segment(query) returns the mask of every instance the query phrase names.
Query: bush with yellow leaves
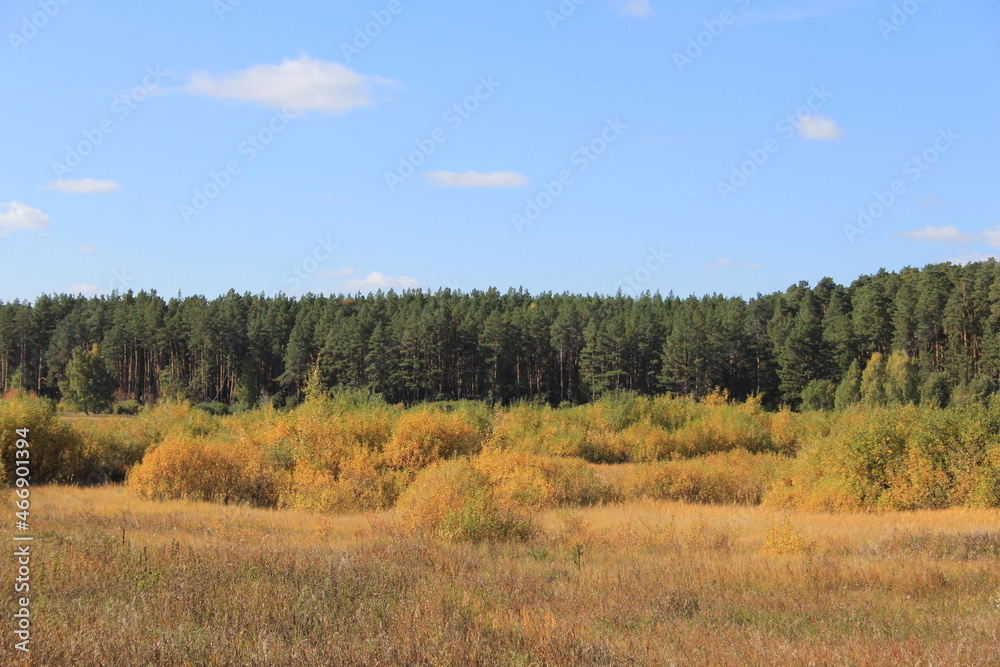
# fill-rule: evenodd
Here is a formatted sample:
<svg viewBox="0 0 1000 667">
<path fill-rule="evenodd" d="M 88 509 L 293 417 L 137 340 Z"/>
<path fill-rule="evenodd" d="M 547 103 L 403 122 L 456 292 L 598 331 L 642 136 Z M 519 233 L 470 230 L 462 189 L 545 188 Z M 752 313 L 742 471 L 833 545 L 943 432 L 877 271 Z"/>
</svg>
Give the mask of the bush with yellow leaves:
<svg viewBox="0 0 1000 667">
<path fill-rule="evenodd" d="M 168 436 L 166 440 L 147 453 L 142 463 L 130 470 L 126 480 L 128 488 L 144 497 L 154 499 L 168 499 L 183 498 L 225 503 L 244 503 L 261 506 L 277 506 L 281 483 L 280 474 L 273 461 L 258 448 L 241 446 L 229 440 L 198 438 L 178 434 Z"/>
<path fill-rule="evenodd" d="M 713 454 L 698 458 L 641 464 L 636 466 L 622 481 L 623 490 L 626 497 L 684 501 L 698 503 L 738 504 L 757 505 L 789 464 L 787 457 L 769 453 L 754 454 L 743 450 L 734 450 L 729 452 Z"/>
<path fill-rule="evenodd" d="M 390 470 L 378 470 L 373 455 L 362 450 L 358 450 L 339 463 L 338 474 L 306 464 L 296 465 L 292 473 L 289 491 L 282 496 L 280 504 L 284 507 L 316 511 L 346 513 L 383 510 L 391 507 L 409 480 L 409 475 Z"/>
<path fill-rule="evenodd" d="M 399 499 L 397 506 L 399 519 L 406 529 L 451 541 L 527 540 L 536 530 L 531 514 L 522 506 L 502 497 L 492 486 L 486 476 L 476 470 L 467 457 L 434 463 L 419 473 L 414 481 Z"/>
<path fill-rule="evenodd" d="M 563 505 L 592 505 L 606 498 L 606 490 L 592 468 L 584 460 L 558 457 L 541 456 L 521 451 L 488 449 L 471 460 L 472 468 L 485 478 L 499 497 L 521 506 L 536 508 L 545 508 Z"/>
<path fill-rule="evenodd" d="M 484 436 L 477 425 L 460 412 L 447 413 L 429 408 L 416 408 L 407 411 L 399 417 L 383 453 L 383 462 L 392 468 L 416 470 L 425 467 L 438 460 L 474 453 L 481 447 Z"/>
<path fill-rule="evenodd" d="M 76 471 L 82 467 L 82 443 L 78 435 L 64 422 L 57 417 L 54 406 L 50 401 L 19 393 L 12 392 L 9 396 L 0 400 L 0 460 L 3 466 L 0 479 L 7 484 L 13 483 L 15 475 L 16 442 L 21 438 L 17 431 L 27 429 L 28 463 L 33 484 L 62 481 L 72 481 Z"/>
</svg>

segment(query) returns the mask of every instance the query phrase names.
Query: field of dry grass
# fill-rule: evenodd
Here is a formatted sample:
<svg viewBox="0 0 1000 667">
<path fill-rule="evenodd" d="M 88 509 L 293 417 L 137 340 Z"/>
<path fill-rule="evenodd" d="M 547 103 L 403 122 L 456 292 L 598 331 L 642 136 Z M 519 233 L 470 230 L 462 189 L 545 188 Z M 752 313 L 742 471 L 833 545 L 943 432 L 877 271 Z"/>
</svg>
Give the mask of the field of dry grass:
<svg viewBox="0 0 1000 667">
<path fill-rule="evenodd" d="M 452 543 L 399 531 L 393 512 L 341 516 L 183 501 L 147 502 L 111 485 L 103 488 L 41 487 L 33 492 L 33 602 L 32 665 L 563 665 L 567 664 L 714 665 L 1000 665 L 1000 512 L 992 508 L 869 514 L 806 514 L 763 508 L 643 501 L 539 513 L 537 535 L 526 542 Z M 1 664 L 19 664 L 9 636 L 0 646 Z M 6 558 L 0 588 L 13 590 L 14 570 Z"/>
</svg>

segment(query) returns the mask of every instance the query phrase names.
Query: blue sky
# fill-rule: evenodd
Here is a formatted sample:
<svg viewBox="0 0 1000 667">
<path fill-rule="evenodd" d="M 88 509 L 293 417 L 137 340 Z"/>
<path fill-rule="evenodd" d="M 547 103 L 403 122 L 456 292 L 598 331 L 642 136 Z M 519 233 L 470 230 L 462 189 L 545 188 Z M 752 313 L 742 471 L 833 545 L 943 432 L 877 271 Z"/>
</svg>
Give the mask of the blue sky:
<svg viewBox="0 0 1000 667">
<path fill-rule="evenodd" d="M 998 102 L 1000 98 L 1000 6 L 992 0 L 720 0 L 711 2 L 640 0 L 383 1 L 266 3 L 259 0 L 174 0 L 169 3 L 115 3 L 114 9 L 76 0 L 10 0 L 0 5 L 0 73 L 6 94 L 0 109 L 0 299 L 32 299 L 42 293 L 153 289 L 162 294 L 353 292 L 406 287 L 549 291 L 753 295 L 828 276 L 847 283 L 863 272 L 992 257 L 1000 245 Z"/>
</svg>

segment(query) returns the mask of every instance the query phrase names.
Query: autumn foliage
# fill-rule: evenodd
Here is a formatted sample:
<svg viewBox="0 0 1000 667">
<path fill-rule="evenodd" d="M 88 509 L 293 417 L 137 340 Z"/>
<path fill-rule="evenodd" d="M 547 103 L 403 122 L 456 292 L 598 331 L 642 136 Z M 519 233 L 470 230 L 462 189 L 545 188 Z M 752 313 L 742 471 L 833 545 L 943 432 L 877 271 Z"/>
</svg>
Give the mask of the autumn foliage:
<svg viewBox="0 0 1000 667">
<path fill-rule="evenodd" d="M 337 513 L 365 512 L 397 508 L 414 530 L 471 539 L 529 535 L 531 513 L 543 509 L 645 499 L 830 511 L 875 511 L 1000 506 L 1000 411 L 977 401 L 952 407 L 858 405 L 841 411 L 765 411 L 757 398 L 735 403 L 722 391 L 702 398 L 611 394 L 593 404 L 559 409 L 524 403 L 502 408 L 469 401 L 425 404 L 409 408 L 388 404 L 376 395 L 356 391 L 329 395 L 320 392 L 295 409 L 260 408 L 222 417 L 180 402 L 166 402 L 129 416 L 62 420 L 47 401 L 19 394 L 0 399 L 0 428 L 30 428 L 35 480 L 93 484 L 124 481 L 131 491 L 148 499 L 191 499 Z M 12 441 L 5 439 L 0 455 L 9 463 Z"/>
</svg>

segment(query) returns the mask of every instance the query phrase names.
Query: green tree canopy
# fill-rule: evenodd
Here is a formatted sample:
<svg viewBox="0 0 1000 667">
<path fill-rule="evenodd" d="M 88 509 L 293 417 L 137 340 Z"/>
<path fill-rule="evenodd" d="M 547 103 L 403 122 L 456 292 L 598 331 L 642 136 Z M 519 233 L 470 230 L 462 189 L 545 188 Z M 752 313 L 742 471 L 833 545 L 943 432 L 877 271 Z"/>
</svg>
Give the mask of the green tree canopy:
<svg viewBox="0 0 1000 667">
<path fill-rule="evenodd" d="M 74 351 L 71 359 L 67 366 L 67 379 L 63 387 L 63 396 L 66 401 L 88 414 L 92 412 L 109 412 L 111 408 L 116 382 L 105 361 L 100 354 L 99 347 L 95 343 L 90 350 L 78 349 Z"/>
</svg>

